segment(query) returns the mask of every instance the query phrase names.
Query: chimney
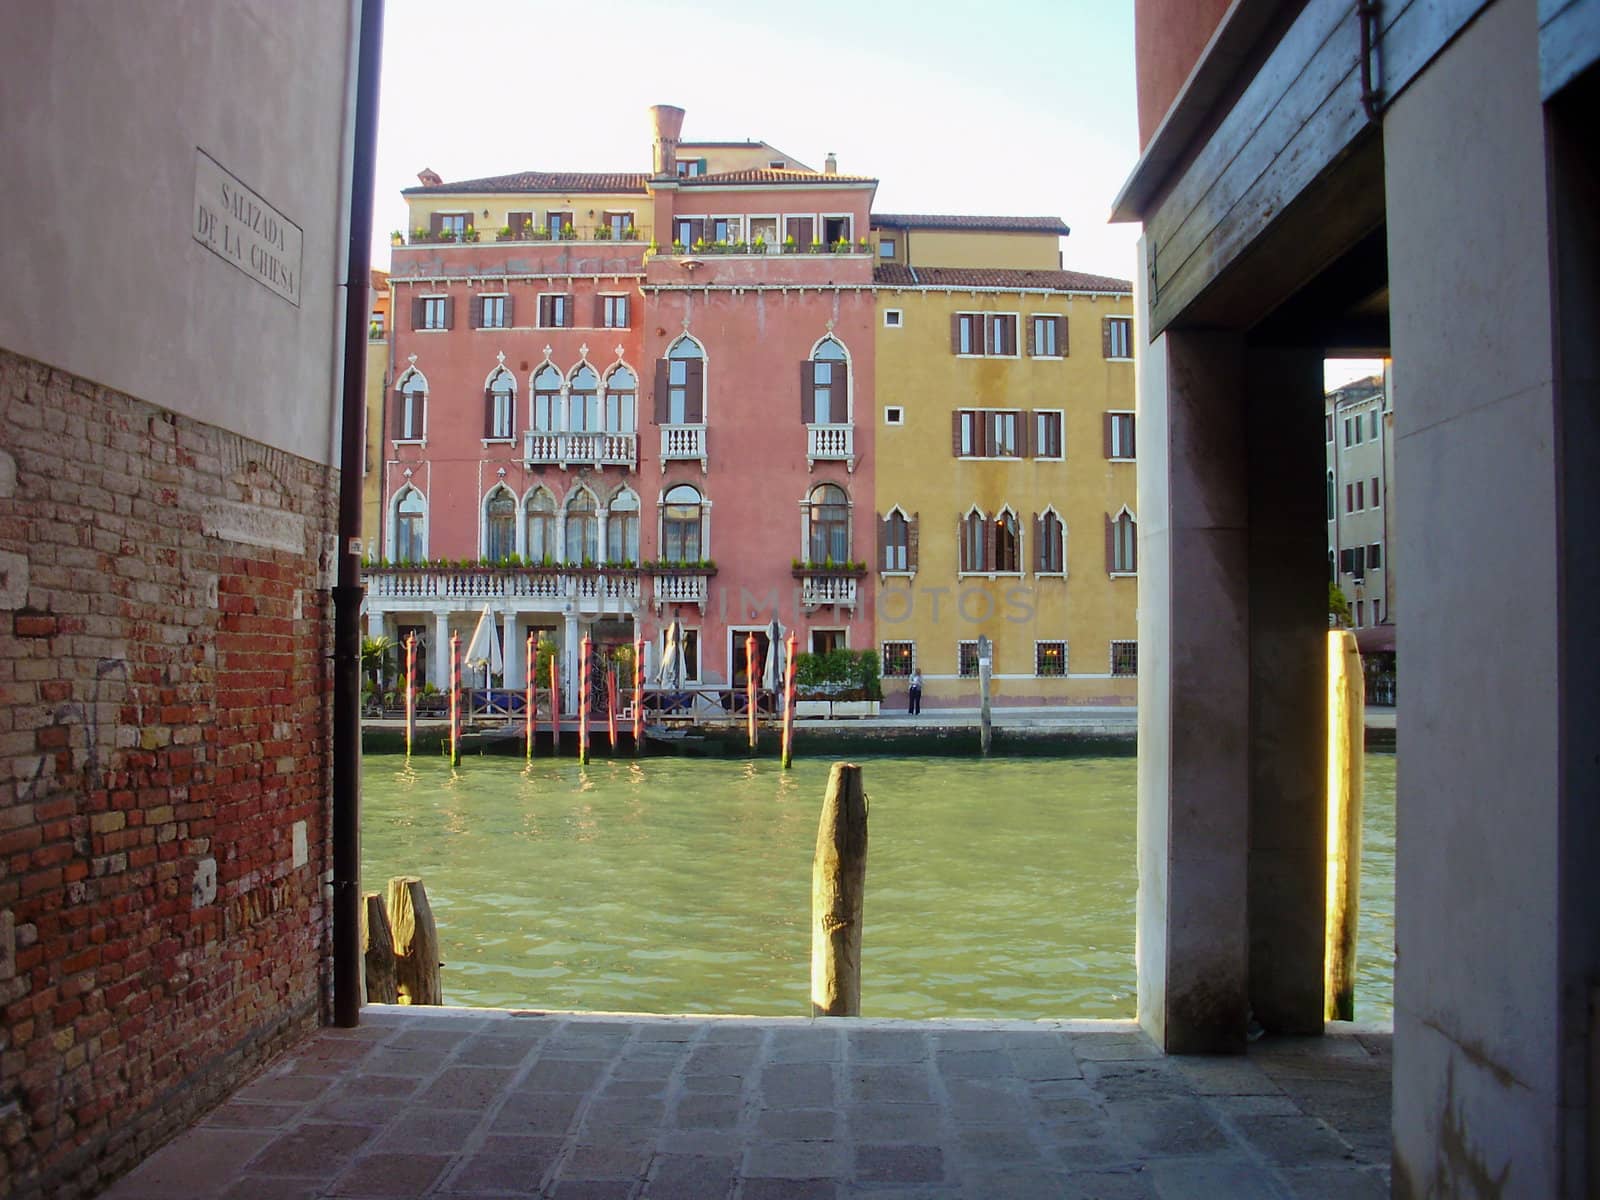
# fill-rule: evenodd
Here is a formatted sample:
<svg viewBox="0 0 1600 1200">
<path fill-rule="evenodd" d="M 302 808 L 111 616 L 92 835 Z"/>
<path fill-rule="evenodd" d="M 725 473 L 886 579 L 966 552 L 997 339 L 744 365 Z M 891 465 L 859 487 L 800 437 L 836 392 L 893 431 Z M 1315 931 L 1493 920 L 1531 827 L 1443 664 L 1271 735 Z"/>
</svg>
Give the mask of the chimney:
<svg viewBox="0 0 1600 1200">
<path fill-rule="evenodd" d="M 653 176 L 657 178 L 666 177 L 675 177 L 677 173 L 677 150 L 684 114 L 684 109 L 668 105 L 655 105 L 650 108 L 654 133 Z"/>
<path fill-rule="evenodd" d="M 431 187 L 442 185 L 442 178 L 434 171 L 430 168 L 425 167 L 417 176 L 422 185 Z"/>
<path fill-rule="evenodd" d="M 837 162 L 836 155 L 831 151 L 826 155 L 824 167 L 824 174 L 833 175 L 837 174 Z"/>
</svg>

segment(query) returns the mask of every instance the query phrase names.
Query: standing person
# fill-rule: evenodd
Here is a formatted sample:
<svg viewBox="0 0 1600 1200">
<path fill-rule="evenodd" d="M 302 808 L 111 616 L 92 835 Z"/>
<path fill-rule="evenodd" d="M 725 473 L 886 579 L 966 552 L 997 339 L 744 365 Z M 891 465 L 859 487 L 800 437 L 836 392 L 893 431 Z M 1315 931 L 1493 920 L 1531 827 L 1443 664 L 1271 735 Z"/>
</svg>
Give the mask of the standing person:
<svg viewBox="0 0 1600 1200">
<path fill-rule="evenodd" d="M 909 680 L 909 715 L 920 715 L 923 684 L 920 669 L 914 668 Z"/>
</svg>

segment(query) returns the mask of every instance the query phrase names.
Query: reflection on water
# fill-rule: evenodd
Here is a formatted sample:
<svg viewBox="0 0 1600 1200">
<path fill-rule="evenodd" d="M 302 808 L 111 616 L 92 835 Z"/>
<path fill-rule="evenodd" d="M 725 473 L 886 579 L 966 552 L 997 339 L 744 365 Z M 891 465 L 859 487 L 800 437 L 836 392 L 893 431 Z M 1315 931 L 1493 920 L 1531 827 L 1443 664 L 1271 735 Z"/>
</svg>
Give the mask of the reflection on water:
<svg viewBox="0 0 1600 1200">
<path fill-rule="evenodd" d="M 569 759 L 470 758 L 454 773 L 443 758 L 366 757 L 363 780 L 363 873 L 368 891 L 401 872 L 422 875 L 439 924 L 446 1000 L 455 1004 L 660 1012 L 802 1015 L 808 1011 L 810 869 L 828 763 L 801 761 L 787 774 L 773 761 L 597 758 L 585 769 Z M 871 1016 L 1124 1017 L 1133 1015 L 1135 764 L 1133 758 L 999 760 L 864 758 L 871 810 L 863 963 L 863 1014 Z M 1393 816 L 1393 758 L 1369 757 L 1360 1017 L 1388 1016 L 1389 960 L 1368 955 L 1369 944 L 1391 945 Z"/>
</svg>

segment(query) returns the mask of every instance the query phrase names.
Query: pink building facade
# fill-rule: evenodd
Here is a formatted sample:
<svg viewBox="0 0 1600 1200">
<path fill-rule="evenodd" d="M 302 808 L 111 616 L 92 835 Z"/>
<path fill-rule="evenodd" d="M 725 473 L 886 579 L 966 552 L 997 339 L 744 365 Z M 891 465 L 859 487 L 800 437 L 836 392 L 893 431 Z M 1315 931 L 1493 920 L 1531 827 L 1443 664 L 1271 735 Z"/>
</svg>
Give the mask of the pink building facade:
<svg viewBox="0 0 1600 1200">
<path fill-rule="evenodd" d="M 743 684 L 747 632 L 794 631 L 801 649 L 870 648 L 875 521 L 872 472 L 874 292 L 867 233 L 875 180 L 809 169 L 763 143 L 678 143 L 681 110 L 658 108 L 650 174 L 529 173 L 447 184 L 428 171 L 408 193 L 413 227 L 393 248 L 393 387 L 384 401 L 381 528 L 368 531 L 367 599 L 370 631 L 422 642 L 426 679 L 444 684 L 452 633 L 465 645 L 486 606 L 495 618 L 505 650 L 504 685 L 523 685 L 529 632 L 558 646 L 568 712 L 577 699 L 578 646 L 587 635 L 606 653 L 640 636 L 658 650 L 667 625 L 680 624 L 686 680 L 707 688 Z"/>
</svg>

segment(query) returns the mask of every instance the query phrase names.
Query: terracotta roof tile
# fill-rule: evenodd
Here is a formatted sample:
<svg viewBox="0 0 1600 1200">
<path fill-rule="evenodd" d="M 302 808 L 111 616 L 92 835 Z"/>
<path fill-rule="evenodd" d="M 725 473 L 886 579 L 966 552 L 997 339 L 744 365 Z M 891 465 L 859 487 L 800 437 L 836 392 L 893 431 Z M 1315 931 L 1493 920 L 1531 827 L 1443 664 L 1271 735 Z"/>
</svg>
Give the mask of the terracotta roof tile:
<svg viewBox="0 0 1600 1200">
<path fill-rule="evenodd" d="M 961 229 L 988 231 L 1053 233 L 1063 237 L 1071 231 L 1058 216 L 997 216 L 950 214 L 901 214 L 873 213 L 871 219 L 874 227 L 895 228 Z"/>
<path fill-rule="evenodd" d="M 511 174 L 448 182 L 430 186 L 416 186 L 402 190 L 402 195 L 469 193 L 538 192 L 547 193 L 645 193 L 647 175 L 640 173 L 547 172 L 526 171 Z"/>
<path fill-rule="evenodd" d="M 711 186 L 733 184 L 820 185 L 878 183 L 873 177 L 821 173 L 786 169 L 750 168 L 742 170 L 679 178 L 678 182 L 685 186 Z"/>
<path fill-rule="evenodd" d="M 1037 289 L 1057 291 L 1131 294 L 1133 285 L 1128 281 L 1070 270 L 1042 270 L 979 268 L 911 267 L 900 264 L 883 264 L 874 268 L 874 281 L 881 286 L 939 288 L 982 288 Z"/>
</svg>

